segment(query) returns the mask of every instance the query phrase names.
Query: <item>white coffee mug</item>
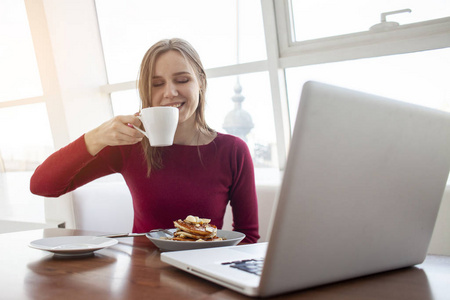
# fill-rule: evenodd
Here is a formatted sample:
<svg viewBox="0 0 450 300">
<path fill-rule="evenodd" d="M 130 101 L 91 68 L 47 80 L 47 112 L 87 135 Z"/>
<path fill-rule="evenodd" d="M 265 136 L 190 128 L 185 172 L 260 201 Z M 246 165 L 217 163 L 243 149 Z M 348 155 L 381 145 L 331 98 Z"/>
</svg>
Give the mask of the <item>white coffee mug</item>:
<svg viewBox="0 0 450 300">
<path fill-rule="evenodd" d="M 133 125 L 134 128 L 138 130 L 146 136 L 149 140 L 151 146 L 159 147 L 172 145 L 175 133 L 178 123 L 179 112 L 178 108 L 172 107 L 166 107 L 161 106 L 157 107 L 150 107 L 142 109 L 139 118 L 143 124 L 145 131 Z"/>
</svg>

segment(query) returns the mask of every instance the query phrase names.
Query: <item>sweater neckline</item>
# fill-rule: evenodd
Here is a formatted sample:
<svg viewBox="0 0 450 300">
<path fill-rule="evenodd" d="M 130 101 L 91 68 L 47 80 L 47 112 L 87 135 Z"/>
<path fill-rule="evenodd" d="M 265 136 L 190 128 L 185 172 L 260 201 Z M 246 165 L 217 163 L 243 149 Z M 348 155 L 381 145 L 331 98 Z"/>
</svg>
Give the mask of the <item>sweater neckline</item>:
<svg viewBox="0 0 450 300">
<path fill-rule="evenodd" d="M 216 141 L 220 134 L 221 136 L 222 134 L 218 132 L 216 132 L 216 136 L 215 137 L 212 141 L 207 144 L 201 145 L 189 145 L 175 144 L 175 143 L 171 146 L 184 147 L 203 147 L 208 146 L 212 144 Z"/>
</svg>

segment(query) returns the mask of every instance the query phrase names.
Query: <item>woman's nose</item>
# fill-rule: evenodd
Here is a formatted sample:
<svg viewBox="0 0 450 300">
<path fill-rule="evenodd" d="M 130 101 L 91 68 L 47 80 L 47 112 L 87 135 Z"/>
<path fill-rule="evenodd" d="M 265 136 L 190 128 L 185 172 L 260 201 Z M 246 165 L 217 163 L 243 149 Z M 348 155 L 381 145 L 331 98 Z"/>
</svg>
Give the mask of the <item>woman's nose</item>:
<svg viewBox="0 0 450 300">
<path fill-rule="evenodd" d="M 178 95 L 177 89 L 175 85 L 172 83 L 167 83 L 165 87 L 164 93 L 164 97 L 167 98 L 172 98 Z"/>
</svg>

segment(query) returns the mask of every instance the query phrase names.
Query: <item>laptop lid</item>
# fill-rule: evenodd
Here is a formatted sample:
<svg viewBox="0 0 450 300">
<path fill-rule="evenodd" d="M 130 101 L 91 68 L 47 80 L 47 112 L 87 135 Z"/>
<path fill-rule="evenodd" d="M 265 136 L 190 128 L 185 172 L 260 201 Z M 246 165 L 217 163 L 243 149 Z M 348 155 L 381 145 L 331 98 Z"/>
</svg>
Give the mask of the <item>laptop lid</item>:
<svg viewBox="0 0 450 300">
<path fill-rule="evenodd" d="M 266 259 L 261 281 L 261 295 L 267 295 L 314 286 L 340 280 L 403 267 L 421 263 L 425 258 L 450 169 L 450 114 L 373 95 L 316 82 L 307 82 L 303 89 L 284 176 L 272 227 Z"/>
<path fill-rule="evenodd" d="M 424 260 L 435 222 L 450 168 L 450 114 L 376 96 L 316 82 L 307 82 L 304 86 L 282 183 L 269 228 L 269 240 L 264 267 L 258 288 L 254 279 L 250 289 L 243 278 L 236 281 L 236 273 L 228 281 L 218 262 L 228 251 L 233 251 L 230 257 L 237 258 L 236 249 L 245 250 L 246 259 L 251 253 L 251 245 L 226 248 L 206 249 L 161 254 L 161 259 L 185 270 L 233 289 L 252 295 L 269 296 L 374 273 L 418 264 Z M 215 272 L 221 279 L 214 279 Z"/>
</svg>

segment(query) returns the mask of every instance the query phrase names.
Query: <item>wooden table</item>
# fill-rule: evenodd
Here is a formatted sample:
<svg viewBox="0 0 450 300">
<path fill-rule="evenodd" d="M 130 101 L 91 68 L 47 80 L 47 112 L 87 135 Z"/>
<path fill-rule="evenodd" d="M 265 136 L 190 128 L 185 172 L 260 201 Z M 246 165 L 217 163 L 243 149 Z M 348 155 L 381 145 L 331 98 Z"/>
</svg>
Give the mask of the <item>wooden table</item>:
<svg viewBox="0 0 450 300">
<path fill-rule="evenodd" d="M 66 229 L 45 229 L 4 234 L 0 234 L 0 299 L 60 299 L 64 300 L 79 299 L 175 299 L 179 300 L 196 299 L 252 299 L 179 270 L 160 261 L 160 252 L 146 237 L 120 238 L 120 243 L 112 247 L 96 251 L 94 255 L 82 258 L 59 258 L 48 252 L 27 247 L 30 242 L 39 238 L 67 235 L 92 235 L 96 233 Z M 443 299 L 450 299 L 450 256 L 428 256 L 425 262 L 418 266 L 356 279 L 280 296 L 272 299 L 356 299 L 360 300 L 369 299 L 406 299 L 410 300 Z"/>
</svg>

